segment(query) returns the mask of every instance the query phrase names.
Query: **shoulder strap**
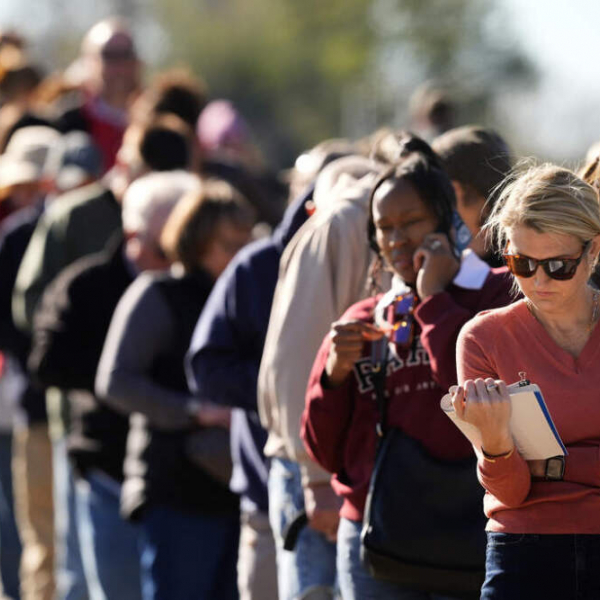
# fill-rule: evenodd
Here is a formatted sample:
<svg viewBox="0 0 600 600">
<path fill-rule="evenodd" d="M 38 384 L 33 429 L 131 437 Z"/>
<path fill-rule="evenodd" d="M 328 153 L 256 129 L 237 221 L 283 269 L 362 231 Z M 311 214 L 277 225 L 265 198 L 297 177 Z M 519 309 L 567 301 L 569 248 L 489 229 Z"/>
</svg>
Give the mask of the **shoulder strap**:
<svg viewBox="0 0 600 600">
<path fill-rule="evenodd" d="M 375 392 L 379 417 L 376 427 L 376 431 L 379 438 L 383 438 L 385 433 L 386 426 L 387 404 L 386 389 L 387 368 L 389 351 L 387 338 L 372 342 L 372 354 L 371 358 L 372 364 L 372 380 Z"/>
</svg>

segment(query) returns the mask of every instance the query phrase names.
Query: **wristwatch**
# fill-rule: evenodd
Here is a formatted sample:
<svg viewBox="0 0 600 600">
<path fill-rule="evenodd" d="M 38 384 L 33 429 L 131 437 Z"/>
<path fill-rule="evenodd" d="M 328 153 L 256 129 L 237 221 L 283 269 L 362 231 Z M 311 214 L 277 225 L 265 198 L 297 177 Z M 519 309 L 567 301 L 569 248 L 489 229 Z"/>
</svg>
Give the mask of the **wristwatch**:
<svg viewBox="0 0 600 600">
<path fill-rule="evenodd" d="M 548 481 L 562 481 L 564 476 L 565 464 L 565 460 L 564 456 L 557 456 L 549 458 L 546 462 L 545 475 L 545 479 Z"/>
</svg>

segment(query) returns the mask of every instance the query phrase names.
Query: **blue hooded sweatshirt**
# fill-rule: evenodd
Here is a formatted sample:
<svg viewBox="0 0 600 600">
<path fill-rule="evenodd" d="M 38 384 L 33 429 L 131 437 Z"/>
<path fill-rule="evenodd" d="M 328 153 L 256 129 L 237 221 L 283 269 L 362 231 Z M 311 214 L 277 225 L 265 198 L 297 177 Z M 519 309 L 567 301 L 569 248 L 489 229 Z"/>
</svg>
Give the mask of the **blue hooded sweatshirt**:
<svg viewBox="0 0 600 600">
<path fill-rule="evenodd" d="M 233 471 L 230 488 L 242 496 L 242 509 L 248 511 L 268 511 L 268 496 L 267 489 L 268 463 L 262 451 L 268 434 L 261 426 L 257 410 L 257 386 L 259 370 L 279 268 L 279 262 L 285 247 L 307 218 L 305 204 L 312 196 L 312 186 L 288 207 L 281 223 L 271 237 L 251 243 L 240 251 L 219 278 L 208 299 L 195 329 L 187 357 L 186 368 L 190 388 L 199 395 L 216 403 L 236 407 L 232 413 L 231 440 Z"/>
</svg>

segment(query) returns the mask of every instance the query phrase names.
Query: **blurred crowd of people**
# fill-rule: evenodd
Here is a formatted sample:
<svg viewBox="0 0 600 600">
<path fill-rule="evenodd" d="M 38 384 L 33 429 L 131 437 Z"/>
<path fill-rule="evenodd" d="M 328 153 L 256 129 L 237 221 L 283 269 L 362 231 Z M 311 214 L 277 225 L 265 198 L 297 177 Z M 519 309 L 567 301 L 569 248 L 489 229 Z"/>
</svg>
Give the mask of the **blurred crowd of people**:
<svg viewBox="0 0 600 600">
<path fill-rule="evenodd" d="M 369 348 L 382 338 L 389 300 L 411 292 L 417 300 L 410 340 L 386 361 L 389 408 L 387 424 L 407 432 L 437 458 L 452 461 L 473 455 L 471 447 L 439 409 L 439 399 L 457 381 L 456 342 L 461 327 L 480 311 L 511 304 L 511 283 L 499 250 L 486 245 L 482 229 L 516 157 L 499 133 L 479 125 L 455 127 L 452 102 L 440 91 L 425 90 L 413 99 L 417 134 L 383 129 L 362 140 L 327 140 L 302 154 L 286 176 L 270 171 L 253 140 L 249 125 L 229 100 L 210 100 L 203 83 L 185 70 L 164 71 L 146 83 L 133 35 L 126 22 L 115 18 L 96 23 L 83 39 L 80 54 L 64 72 L 47 76 L 31 57 L 25 41 L 14 33 L 0 34 L 0 573 L 5 598 L 29 600 L 294 600 L 449 597 L 432 590 L 414 591 L 374 576 L 360 559 L 362 517 L 377 450 L 377 403 Z M 585 177 L 595 183 L 598 165 L 593 156 Z"/>
</svg>

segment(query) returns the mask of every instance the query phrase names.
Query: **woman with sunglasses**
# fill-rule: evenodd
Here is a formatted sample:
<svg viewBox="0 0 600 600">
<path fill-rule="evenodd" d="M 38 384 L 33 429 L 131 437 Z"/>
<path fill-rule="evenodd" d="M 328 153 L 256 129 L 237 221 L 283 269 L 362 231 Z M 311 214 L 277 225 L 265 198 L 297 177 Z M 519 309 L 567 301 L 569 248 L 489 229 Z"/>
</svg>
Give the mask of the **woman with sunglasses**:
<svg viewBox="0 0 600 600">
<path fill-rule="evenodd" d="M 377 180 L 371 193 L 368 233 L 369 241 L 377 256 L 377 264 L 392 272 L 395 281 L 389 294 L 379 294 L 354 305 L 333 325 L 318 354 L 310 377 L 302 426 L 302 435 L 308 451 L 317 462 L 333 474 L 332 487 L 343 500 L 339 530 L 330 532 L 333 538 L 337 535 L 338 578 L 344 600 L 387 599 L 429 600 L 434 594 L 406 589 L 400 585 L 372 577 L 360 561 L 362 519 L 378 443 L 376 428 L 379 419 L 373 380 L 372 341 L 381 339 L 385 332 L 395 328 L 394 342 L 389 344 L 390 354 L 385 385 L 389 400 L 386 421 L 388 427 L 398 428 L 417 441 L 434 457 L 444 460 L 456 460 L 472 455 L 472 450 L 439 409 L 439 400 L 446 385 L 456 382 L 455 345 L 460 328 L 480 310 L 508 304 L 510 283 L 505 272 L 492 269 L 470 252 L 461 264 L 454 250 L 451 231 L 455 202 L 453 188 L 437 157 L 426 143 L 413 136 L 406 136 L 400 160 Z M 391 323 L 385 318 L 392 307 L 408 318 Z M 412 515 L 399 515 L 409 520 Z"/>
<path fill-rule="evenodd" d="M 573 173 L 560 167 L 546 165 L 530 169 L 507 185 L 487 224 L 524 298 L 508 307 L 483 313 L 466 325 L 458 339 L 458 373 L 461 386 L 453 391 L 453 404 L 459 416 L 480 430 L 482 447 L 477 449 L 479 478 L 487 491 L 484 507 L 488 520 L 487 574 L 481 599 L 532 599 L 600 598 L 600 372 L 599 296 L 588 283 L 600 249 L 600 209 L 597 192 Z M 568 451 L 568 456 L 526 462 L 515 447 L 509 426 L 511 407 L 506 385 L 518 379 L 524 370 L 527 379 L 539 386 L 556 427 Z"/>
</svg>

